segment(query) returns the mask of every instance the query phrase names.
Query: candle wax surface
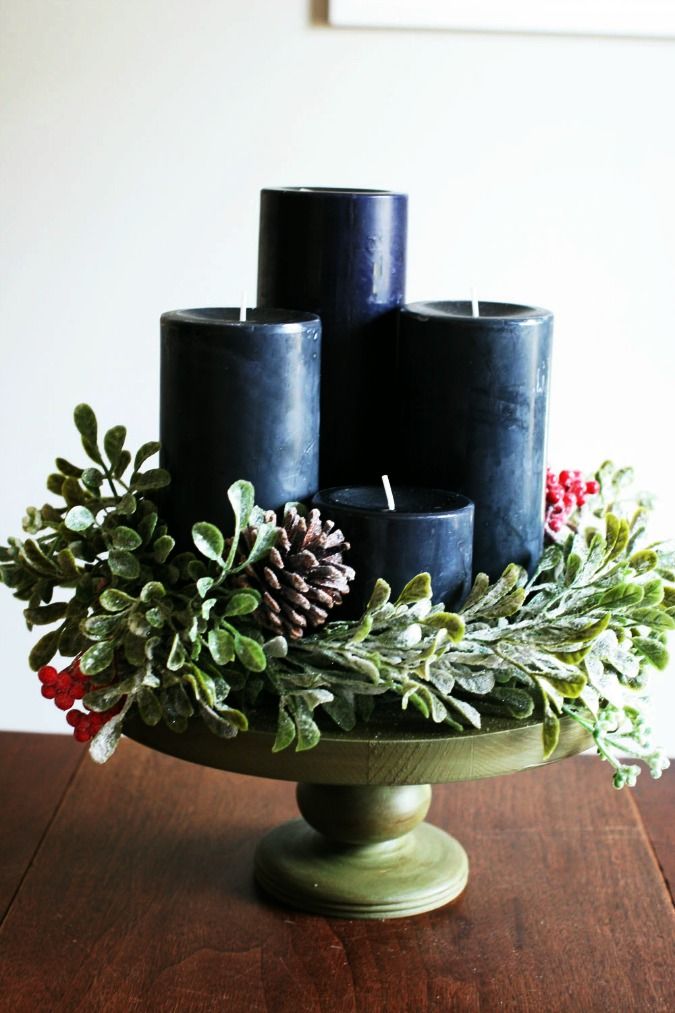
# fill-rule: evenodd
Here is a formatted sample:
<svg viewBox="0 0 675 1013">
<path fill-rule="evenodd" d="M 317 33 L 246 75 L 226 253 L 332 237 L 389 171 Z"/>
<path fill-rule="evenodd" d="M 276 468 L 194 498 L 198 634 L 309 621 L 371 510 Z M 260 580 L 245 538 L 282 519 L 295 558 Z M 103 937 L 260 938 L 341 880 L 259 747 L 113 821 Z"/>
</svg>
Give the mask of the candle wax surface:
<svg viewBox="0 0 675 1013">
<path fill-rule="evenodd" d="M 286 306 L 319 314 L 322 325 L 320 485 L 326 487 L 367 484 L 373 476 L 373 460 L 385 474 L 393 460 L 393 445 L 386 425 L 381 420 L 393 417 L 395 354 L 397 322 L 396 311 L 404 301 L 407 223 L 407 196 L 383 190 L 301 187 L 263 189 L 261 195 L 257 302 L 262 306 Z"/>
<path fill-rule="evenodd" d="M 224 327 L 262 327 L 273 324 L 275 329 L 280 326 L 292 328 L 296 325 L 315 321 L 315 315 L 307 312 L 263 307 L 246 308 L 246 320 L 240 319 L 240 308 L 208 308 L 186 309 L 167 312 L 162 315 L 162 321 L 192 324 L 202 324 L 213 327 L 220 325 Z"/>
<path fill-rule="evenodd" d="M 161 461 L 173 478 L 163 497 L 162 508 L 181 549 L 192 547 L 191 528 L 197 521 L 209 521 L 229 535 L 233 529 L 233 513 L 226 491 L 235 480 L 246 479 L 254 484 L 256 503 L 264 509 L 280 509 L 286 502 L 307 500 L 318 488 L 319 407 L 321 324 L 316 314 L 273 308 L 248 310 L 246 321 L 239 319 L 240 307 L 187 309 L 161 315 L 160 427 Z"/>
<path fill-rule="evenodd" d="M 463 509 L 470 503 L 466 497 L 442 490 L 391 486 L 396 507 L 392 512 L 388 507 L 384 488 L 376 486 L 361 487 L 328 489 L 321 492 L 322 498 L 328 503 L 368 512 L 384 512 L 390 515 L 409 516 L 416 516 L 428 514 L 446 514 Z"/>
<path fill-rule="evenodd" d="M 479 300 L 479 316 L 474 315 L 471 301 L 416 302 L 408 305 L 406 311 L 415 314 L 422 319 L 458 319 L 463 321 L 474 320 L 479 327 L 487 323 L 503 320 L 508 321 L 515 320 L 520 321 L 548 319 L 552 316 L 549 311 L 535 307 L 512 304 L 489 302 Z"/>
<path fill-rule="evenodd" d="M 469 593 L 471 581 L 474 507 L 468 499 L 451 491 L 420 487 L 393 487 L 396 511 L 387 510 L 385 493 L 381 486 L 352 486 L 319 491 L 312 503 L 319 508 L 323 518 L 332 520 L 341 529 L 350 546 L 344 560 L 355 569 L 356 576 L 349 593 L 335 618 L 356 618 L 362 614 L 378 578 L 382 578 L 391 585 L 393 601 L 397 598 L 404 586 L 420 572 L 430 573 L 435 603 L 442 601 L 449 607 L 461 602 Z"/>
<path fill-rule="evenodd" d="M 547 413 L 553 326 L 553 314 L 537 307 L 480 301 L 480 316 L 474 318 L 470 301 L 417 302 L 403 307 L 399 322 L 396 440 L 398 475 L 406 485 L 426 484 L 456 490 L 475 502 L 474 572 L 484 572 L 495 580 L 509 562 L 517 562 L 532 572 L 543 551 Z"/>
</svg>

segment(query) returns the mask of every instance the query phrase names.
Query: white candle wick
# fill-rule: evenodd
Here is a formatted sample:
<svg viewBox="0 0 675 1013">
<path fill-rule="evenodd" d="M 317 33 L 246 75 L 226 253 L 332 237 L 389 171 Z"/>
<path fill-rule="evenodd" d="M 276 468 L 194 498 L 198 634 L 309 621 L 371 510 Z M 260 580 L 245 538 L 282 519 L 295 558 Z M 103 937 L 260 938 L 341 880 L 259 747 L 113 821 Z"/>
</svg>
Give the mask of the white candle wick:
<svg viewBox="0 0 675 1013">
<path fill-rule="evenodd" d="M 475 285 L 471 285 L 471 296 L 472 316 L 477 319 L 480 315 L 479 308 L 479 304 L 476 293 L 476 289 Z"/>
<path fill-rule="evenodd" d="M 387 508 L 393 512 L 396 508 L 391 485 L 388 475 L 383 475 L 381 476 L 387 503 Z"/>
<path fill-rule="evenodd" d="M 247 309 L 246 305 L 247 299 L 245 290 L 242 290 L 241 294 L 239 318 L 240 322 L 246 322 L 247 316 Z"/>
</svg>

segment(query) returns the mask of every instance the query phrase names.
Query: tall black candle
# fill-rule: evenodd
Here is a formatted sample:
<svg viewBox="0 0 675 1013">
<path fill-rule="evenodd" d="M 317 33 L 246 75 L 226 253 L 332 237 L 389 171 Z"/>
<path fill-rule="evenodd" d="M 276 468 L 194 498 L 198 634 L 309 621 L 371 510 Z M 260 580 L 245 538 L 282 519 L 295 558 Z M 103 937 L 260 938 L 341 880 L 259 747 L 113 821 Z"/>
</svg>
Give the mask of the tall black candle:
<svg viewBox="0 0 675 1013">
<path fill-rule="evenodd" d="M 319 508 L 323 516 L 334 521 L 351 545 L 345 560 L 356 571 L 355 579 L 337 618 L 359 617 L 364 610 L 377 579 L 382 577 L 391 585 L 394 600 L 408 581 L 421 572 L 430 573 L 435 602 L 443 602 L 449 608 L 459 604 L 468 594 L 471 584 L 474 505 L 463 496 L 437 489 L 394 487 L 395 510 L 388 509 L 383 487 L 368 486 L 322 489 L 313 499 L 313 505 Z"/>
<path fill-rule="evenodd" d="M 258 289 L 259 306 L 281 306 L 318 313 L 322 321 L 322 422 L 320 442 L 320 474 L 322 486 L 374 482 L 386 467 L 391 454 L 390 429 L 396 329 L 395 311 L 404 298 L 407 221 L 407 195 L 383 191 L 310 188 L 263 189 L 261 196 Z"/>
<path fill-rule="evenodd" d="M 426 302 L 407 305 L 400 314 L 397 387 L 398 403 L 397 463 L 391 470 L 398 481 L 457 489 L 475 502 L 474 572 L 483 571 L 495 579 L 509 562 L 518 562 L 531 571 L 542 553 L 543 535 L 547 414 L 553 317 L 549 311 L 530 307 L 480 302 L 480 316 L 473 317 L 471 302 Z"/>
<path fill-rule="evenodd" d="M 173 475 L 162 506 L 172 529 L 184 546 L 189 543 L 191 526 L 198 520 L 208 520 L 227 532 L 232 527 L 232 513 L 227 498 L 227 488 L 239 478 L 253 482 L 258 505 L 276 510 L 288 501 L 305 500 L 318 489 L 318 449 L 321 324 L 314 314 L 268 309 L 249 309 L 246 321 L 239 321 L 239 309 L 196 309 L 164 313 L 161 318 L 161 362 L 160 433 L 162 463 Z"/>
</svg>

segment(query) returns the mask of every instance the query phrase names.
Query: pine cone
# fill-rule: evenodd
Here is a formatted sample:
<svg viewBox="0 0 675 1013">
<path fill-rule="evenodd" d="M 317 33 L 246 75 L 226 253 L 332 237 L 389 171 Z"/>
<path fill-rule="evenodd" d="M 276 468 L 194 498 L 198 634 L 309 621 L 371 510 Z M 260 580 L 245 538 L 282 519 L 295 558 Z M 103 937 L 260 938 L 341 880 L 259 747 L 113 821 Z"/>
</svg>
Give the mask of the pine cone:
<svg viewBox="0 0 675 1013">
<path fill-rule="evenodd" d="M 259 624 L 269 630 L 293 640 L 299 639 L 307 632 L 317 629 L 327 621 L 329 609 L 340 604 L 349 590 L 349 583 L 355 576 L 354 570 L 342 562 L 342 553 L 350 548 L 340 530 L 336 530 L 332 520 L 322 520 L 318 509 L 312 509 L 305 518 L 292 506 L 285 513 L 277 543 L 262 560 L 249 566 L 243 571 L 239 583 L 260 591 L 263 599 L 253 616 Z M 257 527 L 250 526 L 242 534 L 248 552 L 255 542 Z M 274 511 L 265 515 L 265 521 L 276 521 Z"/>
</svg>

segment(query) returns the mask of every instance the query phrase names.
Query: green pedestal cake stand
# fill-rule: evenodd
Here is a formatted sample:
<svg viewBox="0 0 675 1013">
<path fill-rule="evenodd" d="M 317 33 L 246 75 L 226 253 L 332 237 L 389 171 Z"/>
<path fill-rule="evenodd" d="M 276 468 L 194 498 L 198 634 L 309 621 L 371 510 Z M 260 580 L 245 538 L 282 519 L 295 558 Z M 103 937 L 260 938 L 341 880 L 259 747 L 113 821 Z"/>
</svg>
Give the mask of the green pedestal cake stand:
<svg viewBox="0 0 675 1013">
<path fill-rule="evenodd" d="M 265 891 L 292 907 L 323 915 L 363 919 L 403 917 L 433 910 L 457 898 L 467 885 L 469 862 L 461 844 L 442 830 L 423 821 L 431 801 L 431 784 L 476 779 L 510 773 L 542 764 L 541 721 L 486 721 L 484 729 L 459 734 L 422 724 L 407 715 L 345 734 L 325 731 L 318 746 L 310 751 L 271 753 L 274 734 L 272 723 L 259 718 L 254 728 L 232 740 L 218 739 L 196 720 L 184 734 L 174 734 L 163 726 L 149 727 L 134 719 L 126 721 L 126 735 L 163 753 L 203 765 L 256 776 L 298 781 L 297 798 L 302 817 L 273 829 L 257 844 L 254 874 Z M 573 719 L 563 718 L 556 760 L 575 755 L 592 745 L 591 739 Z"/>
</svg>

